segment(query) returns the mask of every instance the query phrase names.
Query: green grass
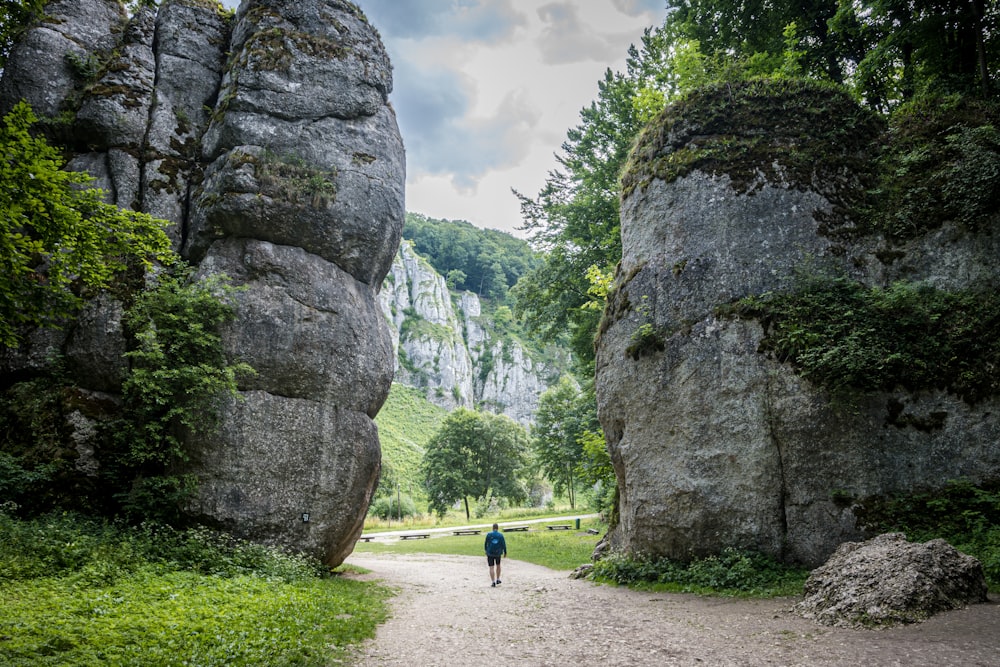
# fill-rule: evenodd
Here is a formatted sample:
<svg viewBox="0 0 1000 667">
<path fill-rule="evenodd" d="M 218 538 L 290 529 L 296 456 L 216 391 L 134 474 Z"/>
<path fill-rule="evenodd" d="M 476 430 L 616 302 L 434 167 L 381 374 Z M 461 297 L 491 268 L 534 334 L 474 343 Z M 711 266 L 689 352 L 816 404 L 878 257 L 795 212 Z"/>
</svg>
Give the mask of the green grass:
<svg viewBox="0 0 1000 667">
<path fill-rule="evenodd" d="M 324 666 L 350 659 L 353 646 L 373 636 L 377 625 L 386 618 L 389 588 L 330 575 L 317 563 L 292 554 L 237 541 L 203 530 L 181 531 L 122 528 L 72 515 L 22 521 L 0 514 L 0 664 L 12 667 L 118 665 L 126 666 L 193 665 L 285 665 Z"/>
<path fill-rule="evenodd" d="M 383 464 L 391 473 L 386 477 L 393 477 L 400 485 L 402 492 L 408 494 L 421 504 L 426 505 L 426 498 L 423 492 L 423 481 L 420 469 L 426 444 L 439 428 L 442 421 L 447 415 L 447 411 L 427 401 L 420 390 L 393 382 L 388 398 L 375 419 L 379 429 Z"/>
<path fill-rule="evenodd" d="M 603 532 L 606 527 L 595 520 L 582 520 L 581 530 L 551 531 L 544 528 L 542 524 L 531 527 L 530 532 L 509 532 L 505 534 L 509 558 L 529 562 L 556 570 L 572 570 L 584 563 L 588 563 L 600 536 L 580 532 L 592 527 Z M 403 540 L 387 542 L 374 541 L 369 543 L 359 542 L 355 548 L 355 553 L 422 553 L 479 556 L 484 556 L 484 535 L 434 537 L 422 540 Z"/>
<path fill-rule="evenodd" d="M 523 507 L 507 508 L 483 517 L 473 515 L 470 519 L 466 517 L 464 510 L 449 510 L 444 517 L 438 517 L 432 513 L 410 517 L 404 517 L 402 522 L 395 520 L 389 521 L 370 516 L 366 518 L 364 528 L 366 532 L 428 528 L 439 528 L 460 526 L 510 522 L 525 519 L 539 519 L 569 516 L 581 516 L 595 513 L 592 509 L 578 507 L 572 510 L 567 503 L 550 508 L 537 508 Z"/>
</svg>

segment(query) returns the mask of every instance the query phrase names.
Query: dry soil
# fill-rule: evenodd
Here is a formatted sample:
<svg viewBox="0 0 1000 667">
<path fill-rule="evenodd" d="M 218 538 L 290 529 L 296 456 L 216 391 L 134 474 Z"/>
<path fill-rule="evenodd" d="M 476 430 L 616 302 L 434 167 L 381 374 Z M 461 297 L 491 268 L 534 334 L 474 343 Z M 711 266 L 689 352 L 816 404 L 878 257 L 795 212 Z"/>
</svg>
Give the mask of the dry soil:
<svg viewBox="0 0 1000 667">
<path fill-rule="evenodd" d="M 381 581 L 399 591 L 392 603 L 392 618 L 378 628 L 376 639 L 358 648 L 357 664 L 368 666 L 408 665 L 475 666 L 490 664 L 513 666 L 573 665 L 840 666 L 1000 666 L 1000 605 L 993 602 L 942 614 L 920 624 L 883 630 L 852 630 L 822 626 L 791 612 L 795 599 L 746 600 L 636 591 L 567 578 L 569 574 L 514 560 L 504 560 L 501 586 L 491 588 L 485 558 L 431 555 L 390 555 L 354 554 L 347 562 L 372 571 L 364 577 Z"/>
</svg>

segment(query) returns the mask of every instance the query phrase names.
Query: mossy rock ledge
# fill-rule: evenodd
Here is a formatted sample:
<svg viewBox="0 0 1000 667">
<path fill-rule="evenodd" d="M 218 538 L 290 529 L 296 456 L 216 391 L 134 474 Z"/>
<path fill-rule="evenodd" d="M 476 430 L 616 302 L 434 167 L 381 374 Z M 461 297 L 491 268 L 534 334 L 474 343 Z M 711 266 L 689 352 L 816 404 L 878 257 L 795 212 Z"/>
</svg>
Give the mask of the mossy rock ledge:
<svg viewBox="0 0 1000 667">
<path fill-rule="evenodd" d="M 620 520 L 611 533 L 611 544 L 630 553 L 686 559 L 735 547 L 756 550 L 790 562 L 819 565 L 842 543 L 866 537 L 858 519 L 865 500 L 938 487 L 955 478 L 984 481 L 1000 478 L 1000 401 L 995 392 L 980 393 L 973 402 L 935 384 L 857 389 L 808 379 L 788 357 L 773 353 L 765 342 L 776 324 L 735 306 L 748 296 L 796 294 L 805 277 L 829 276 L 879 290 L 901 280 L 951 292 L 996 289 L 1000 282 L 998 234 L 988 225 L 970 225 L 946 220 L 936 229 L 903 241 L 886 238 L 870 224 L 877 160 L 889 136 L 884 123 L 836 88 L 803 82 L 753 81 L 702 88 L 666 110 L 642 132 L 623 178 L 622 221 L 623 256 L 597 341 L 597 405 L 620 487 Z"/>
</svg>

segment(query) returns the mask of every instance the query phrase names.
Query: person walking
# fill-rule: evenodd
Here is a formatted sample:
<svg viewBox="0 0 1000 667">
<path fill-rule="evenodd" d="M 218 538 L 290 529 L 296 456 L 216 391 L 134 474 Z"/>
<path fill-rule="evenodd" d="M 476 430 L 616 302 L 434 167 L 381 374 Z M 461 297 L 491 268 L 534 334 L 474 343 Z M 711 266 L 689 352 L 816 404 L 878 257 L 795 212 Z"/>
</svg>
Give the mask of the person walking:
<svg viewBox="0 0 1000 667">
<path fill-rule="evenodd" d="M 486 535 L 484 547 L 486 553 L 491 581 L 491 586 L 495 587 L 501 583 L 501 558 L 507 556 L 507 550 L 505 540 L 503 534 L 499 531 L 498 524 L 494 523 L 492 527 L 492 531 Z"/>
</svg>

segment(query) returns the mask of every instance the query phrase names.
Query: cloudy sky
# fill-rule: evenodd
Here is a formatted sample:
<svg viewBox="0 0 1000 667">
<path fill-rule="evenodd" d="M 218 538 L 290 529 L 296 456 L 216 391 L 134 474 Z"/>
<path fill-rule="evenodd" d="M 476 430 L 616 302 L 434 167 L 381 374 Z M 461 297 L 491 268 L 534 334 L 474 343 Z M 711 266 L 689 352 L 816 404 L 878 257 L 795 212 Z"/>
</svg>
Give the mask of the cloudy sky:
<svg viewBox="0 0 1000 667">
<path fill-rule="evenodd" d="M 644 28 L 663 23 L 666 0 L 355 0 L 378 30 L 394 64 L 394 90 L 389 99 L 395 109 L 407 152 L 407 210 L 438 218 L 466 220 L 478 226 L 513 232 L 522 224 L 518 202 L 511 189 L 533 197 L 542 187 L 568 130 L 580 124 L 579 111 L 595 99 L 606 68 L 622 72 L 629 44 L 638 44 Z"/>
</svg>

